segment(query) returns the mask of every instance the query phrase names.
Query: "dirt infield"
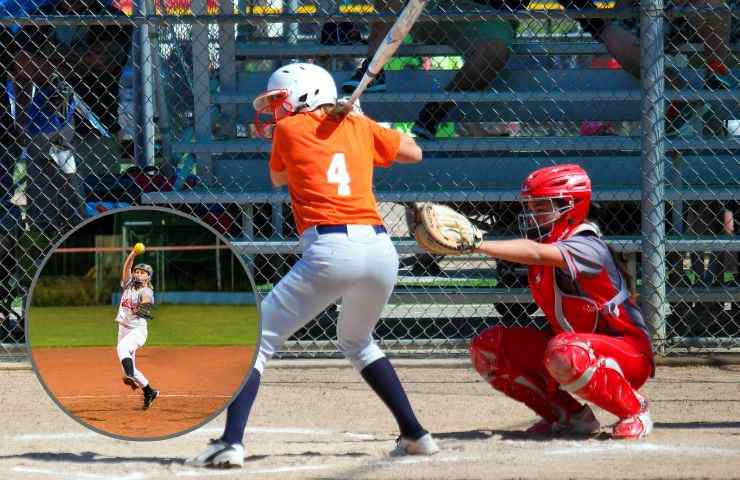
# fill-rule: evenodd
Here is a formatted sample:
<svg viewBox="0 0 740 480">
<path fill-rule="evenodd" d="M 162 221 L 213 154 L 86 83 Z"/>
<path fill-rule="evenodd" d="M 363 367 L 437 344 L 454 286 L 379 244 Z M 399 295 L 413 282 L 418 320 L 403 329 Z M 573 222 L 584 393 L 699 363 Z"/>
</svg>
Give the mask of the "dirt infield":
<svg viewBox="0 0 740 480">
<path fill-rule="evenodd" d="M 83 422 L 102 431 L 116 435 L 138 439 L 165 437 L 193 428 L 221 409 L 237 390 L 251 365 L 254 351 L 253 347 L 224 346 L 220 347 L 144 347 L 137 352 L 137 367 L 147 376 L 153 387 L 160 390 L 160 395 L 149 410 L 143 411 L 143 395 L 140 389 L 133 391 L 121 382 L 121 369 L 114 347 L 52 348 L 33 348 L 33 355 L 38 371 L 49 389 L 63 407 Z"/>
<path fill-rule="evenodd" d="M 48 399 L 30 371 L 0 371 L 4 387 L 0 393 L 2 431 L 0 435 L 0 479 L 108 479 L 145 480 L 157 478 L 282 478 L 445 479 L 491 478 L 613 478 L 659 479 L 668 478 L 740 478 L 740 367 L 662 367 L 644 390 L 651 400 L 656 431 L 645 441 L 623 442 L 602 439 L 534 441 L 519 433 L 534 419 L 531 412 L 494 392 L 467 367 L 398 368 L 400 375 L 424 425 L 435 433 L 443 450 L 432 458 L 388 457 L 394 443 L 395 424 L 383 405 L 352 369 L 331 367 L 338 363 L 326 362 L 327 368 L 283 368 L 284 361 L 267 369 L 246 439 L 247 460 L 244 470 L 231 472 L 191 469 L 183 465 L 184 458 L 200 452 L 209 438 L 220 435 L 223 416 L 200 429 L 181 437 L 159 442 L 123 442 L 89 432 L 60 412 Z M 605 425 L 613 422 L 613 416 L 598 414 Z"/>
</svg>

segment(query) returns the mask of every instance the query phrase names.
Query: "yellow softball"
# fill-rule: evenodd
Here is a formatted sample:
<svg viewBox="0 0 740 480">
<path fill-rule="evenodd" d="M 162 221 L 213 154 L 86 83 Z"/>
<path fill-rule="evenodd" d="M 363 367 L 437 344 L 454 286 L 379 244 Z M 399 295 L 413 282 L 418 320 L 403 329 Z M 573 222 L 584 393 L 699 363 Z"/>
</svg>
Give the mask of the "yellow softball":
<svg viewBox="0 0 740 480">
<path fill-rule="evenodd" d="M 144 244 L 139 242 L 140 243 L 136 243 L 133 248 L 135 253 L 138 255 L 144 254 L 145 248 Z"/>
</svg>

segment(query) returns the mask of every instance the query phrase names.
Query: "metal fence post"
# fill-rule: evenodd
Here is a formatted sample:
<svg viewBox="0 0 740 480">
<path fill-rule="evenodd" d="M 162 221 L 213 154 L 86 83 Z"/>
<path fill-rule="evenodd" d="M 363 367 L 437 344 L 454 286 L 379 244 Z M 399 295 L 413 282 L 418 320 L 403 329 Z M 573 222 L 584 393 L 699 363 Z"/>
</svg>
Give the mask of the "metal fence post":
<svg viewBox="0 0 740 480">
<path fill-rule="evenodd" d="M 642 242 L 642 286 L 641 290 L 642 310 L 648 325 L 652 327 L 657 352 L 663 352 L 666 337 L 665 312 L 666 291 L 665 214 L 664 118 L 665 114 L 664 97 L 664 73 L 663 0 L 641 0 L 641 37 L 640 41 L 641 49 L 642 131 L 642 191 L 641 204 Z"/>
<path fill-rule="evenodd" d="M 135 147 L 135 157 L 138 164 L 149 166 L 154 164 L 155 148 L 154 101 L 154 83 L 152 63 L 153 61 L 150 34 L 150 24 L 141 24 L 137 30 L 134 42 L 135 59 L 134 64 L 136 93 L 135 97 L 136 117 L 140 127 L 137 133 Z M 136 0 L 135 3 L 138 14 L 145 17 L 150 13 L 146 0 Z"/>
<path fill-rule="evenodd" d="M 194 122 L 195 138 L 198 143 L 208 143 L 212 140 L 210 103 L 209 34 L 209 25 L 202 23 L 194 23 L 192 27 L 192 42 L 193 76 Z M 213 181 L 212 156 L 206 153 L 197 153 L 198 175 L 206 185 L 210 186 Z M 194 15 L 207 15 L 207 0 L 193 0 L 192 9 Z"/>
<path fill-rule="evenodd" d="M 237 90 L 236 55 L 236 22 L 224 21 L 219 24 L 219 84 L 220 92 L 234 92 Z M 221 105 L 220 128 L 219 135 L 228 138 L 234 138 L 237 134 L 237 128 L 238 118 L 236 105 Z M 222 15 L 234 15 L 234 2 L 230 1 L 220 6 Z"/>
</svg>

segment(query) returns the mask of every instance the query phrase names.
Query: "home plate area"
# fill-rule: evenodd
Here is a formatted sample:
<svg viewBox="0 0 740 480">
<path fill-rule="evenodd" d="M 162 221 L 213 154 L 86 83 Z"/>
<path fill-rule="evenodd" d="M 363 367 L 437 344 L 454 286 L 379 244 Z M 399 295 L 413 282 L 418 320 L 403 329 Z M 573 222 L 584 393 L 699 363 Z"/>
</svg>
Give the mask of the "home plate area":
<svg viewBox="0 0 740 480">
<path fill-rule="evenodd" d="M 646 440 L 626 442 L 610 440 L 608 427 L 616 419 L 597 410 L 603 429 L 597 437 L 585 439 L 534 440 L 522 432 L 536 419 L 530 411 L 494 391 L 465 365 L 416 366 L 407 362 L 397 369 L 423 425 L 434 434 L 442 451 L 431 457 L 390 457 L 395 444 L 396 428 L 393 418 L 353 369 L 328 361 L 329 367 L 267 369 L 245 438 L 246 459 L 243 470 L 200 470 L 183 465 L 185 460 L 202 452 L 210 438 L 218 438 L 223 428 L 224 414 L 195 432 L 158 442 L 126 442 L 90 432 L 68 417 L 46 397 L 31 371 L 1 372 L 7 388 L 0 395 L 4 407 L 19 414 L 9 418 L 0 436 L 0 479 L 104 479 L 205 478 L 456 479 L 483 478 L 728 478 L 740 471 L 740 400 L 739 367 L 661 367 L 644 390 L 651 401 L 655 430 Z"/>
</svg>

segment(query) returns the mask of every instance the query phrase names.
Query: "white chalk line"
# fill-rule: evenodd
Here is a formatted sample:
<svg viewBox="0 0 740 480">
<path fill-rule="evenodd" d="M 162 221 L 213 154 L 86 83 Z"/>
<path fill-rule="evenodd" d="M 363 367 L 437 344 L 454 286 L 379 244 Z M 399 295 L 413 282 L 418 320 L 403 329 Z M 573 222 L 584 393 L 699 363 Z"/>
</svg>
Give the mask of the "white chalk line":
<svg viewBox="0 0 740 480">
<path fill-rule="evenodd" d="M 725 448 L 698 446 L 674 445 L 663 445 L 651 443 L 643 443 L 639 442 L 631 443 L 618 442 L 610 443 L 603 442 L 589 445 L 588 443 L 582 442 L 582 443 L 560 448 L 545 451 L 544 455 L 578 455 L 598 453 L 621 453 L 644 452 L 664 453 L 674 455 L 684 455 L 699 456 L 720 455 L 729 456 L 740 455 L 740 450 Z"/>
<path fill-rule="evenodd" d="M 175 472 L 177 476 L 194 477 L 223 476 L 234 475 L 242 476 L 257 475 L 264 475 L 305 471 L 334 469 L 336 465 L 304 465 L 302 466 L 269 468 L 249 470 L 251 469 L 227 470 L 187 470 Z"/>
<path fill-rule="evenodd" d="M 142 397 L 143 394 L 127 394 L 123 395 L 57 395 L 54 397 L 61 400 L 68 399 L 66 400 L 83 399 L 110 399 L 129 398 L 133 399 Z M 169 394 L 161 393 L 158 397 L 159 399 L 166 398 L 231 398 L 233 395 L 209 394 Z"/>
<path fill-rule="evenodd" d="M 139 472 L 135 472 L 124 475 L 120 475 L 107 473 L 102 474 L 88 473 L 82 472 L 76 473 L 66 472 L 62 473 L 58 470 L 52 470 L 29 467 L 22 467 L 20 466 L 13 469 L 13 472 L 37 476 L 42 475 L 51 476 L 57 478 L 66 478 L 76 480 L 106 480 L 110 479 L 123 480 L 141 480 L 147 478 L 147 475 Z"/>
<path fill-rule="evenodd" d="M 355 464 L 318 464 L 314 465 L 305 465 L 256 469 L 252 469 L 247 466 L 239 470 L 184 470 L 176 473 L 177 476 L 197 477 L 238 475 L 238 477 L 256 475 L 263 475 L 298 472 L 303 471 L 328 470 L 347 468 L 356 468 Z M 464 461 L 472 461 L 481 460 L 483 457 L 471 456 L 430 456 L 426 457 L 400 457 L 393 459 L 374 460 L 367 463 L 368 467 L 391 467 L 403 465 L 408 465 L 438 463 L 450 463 Z"/>
<path fill-rule="evenodd" d="M 377 438 L 374 435 L 365 433 L 353 432 L 339 432 L 322 429 L 296 428 L 255 427 L 247 427 L 246 433 L 259 434 L 296 435 L 304 435 L 327 436 L 331 435 L 348 437 L 353 439 L 368 440 L 373 440 Z M 12 441 L 17 442 L 66 440 L 92 438 L 100 438 L 99 434 L 92 432 L 60 432 L 58 433 L 45 433 L 21 434 L 8 437 Z M 220 435 L 223 431 L 223 427 L 204 427 L 187 434 L 190 436 L 195 435 Z"/>
<path fill-rule="evenodd" d="M 273 434 L 327 436 L 343 436 L 359 440 L 376 440 L 377 438 L 374 434 L 355 432 L 339 432 L 331 430 L 323 429 L 284 427 L 246 427 L 246 434 Z M 204 427 L 187 434 L 190 435 L 219 435 L 224 432 L 222 427 Z"/>
</svg>

